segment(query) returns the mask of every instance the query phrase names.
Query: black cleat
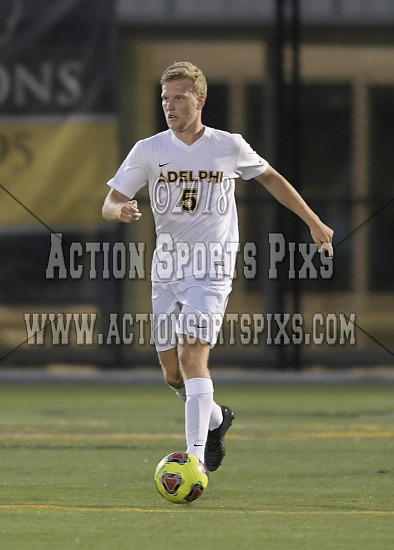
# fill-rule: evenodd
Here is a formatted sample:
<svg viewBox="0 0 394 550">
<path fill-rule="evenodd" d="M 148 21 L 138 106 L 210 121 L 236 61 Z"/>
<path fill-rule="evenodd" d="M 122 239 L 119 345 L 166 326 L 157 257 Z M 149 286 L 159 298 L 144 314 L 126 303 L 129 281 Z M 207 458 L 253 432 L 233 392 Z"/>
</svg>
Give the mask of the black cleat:
<svg viewBox="0 0 394 550">
<path fill-rule="evenodd" d="M 225 453 L 225 449 L 224 438 L 226 433 L 232 424 L 233 420 L 235 416 L 231 409 L 225 406 L 221 406 L 223 416 L 223 420 L 220 426 L 213 430 L 208 431 L 208 434 L 205 449 L 205 465 L 210 472 L 217 470 L 222 463 Z"/>
</svg>

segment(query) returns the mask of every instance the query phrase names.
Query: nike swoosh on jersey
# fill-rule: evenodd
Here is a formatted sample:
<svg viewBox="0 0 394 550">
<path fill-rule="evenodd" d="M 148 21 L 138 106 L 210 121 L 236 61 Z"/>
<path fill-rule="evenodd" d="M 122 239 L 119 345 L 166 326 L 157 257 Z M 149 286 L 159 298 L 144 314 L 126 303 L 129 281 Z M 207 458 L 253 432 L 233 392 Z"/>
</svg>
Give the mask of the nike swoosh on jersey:
<svg viewBox="0 0 394 550">
<path fill-rule="evenodd" d="M 165 162 L 167 163 L 159 163 L 159 168 L 163 167 L 171 163 L 169 162 Z"/>
</svg>

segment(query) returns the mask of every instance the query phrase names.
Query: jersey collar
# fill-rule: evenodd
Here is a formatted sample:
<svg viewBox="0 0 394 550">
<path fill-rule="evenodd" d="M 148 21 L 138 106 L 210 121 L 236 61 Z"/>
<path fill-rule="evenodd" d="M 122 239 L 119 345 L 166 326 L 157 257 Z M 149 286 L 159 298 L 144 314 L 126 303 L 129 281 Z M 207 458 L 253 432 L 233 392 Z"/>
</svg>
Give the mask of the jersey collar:
<svg viewBox="0 0 394 550">
<path fill-rule="evenodd" d="M 173 143 L 182 148 L 187 150 L 191 150 L 198 146 L 207 139 L 211 139 L 210 138 L 212 134 L 212 130 L 210 127 L 204 126 L 205 130 L 203 135 L 194 143 L 191 145 L 189 145 L 180 140 L 172 130 L 168 130 L 171 132 L 171 136 Z"/>
</svg>

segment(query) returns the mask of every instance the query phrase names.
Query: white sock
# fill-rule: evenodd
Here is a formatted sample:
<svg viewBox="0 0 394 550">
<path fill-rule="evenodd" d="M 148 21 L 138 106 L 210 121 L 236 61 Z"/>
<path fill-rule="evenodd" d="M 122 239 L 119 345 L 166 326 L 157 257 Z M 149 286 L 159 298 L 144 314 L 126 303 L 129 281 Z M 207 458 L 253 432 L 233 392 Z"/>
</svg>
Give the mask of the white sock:
<svg viewBox="0 0 394 550">
<path fill-rule="evenodd" d="M 223 420 L 223 416 L 221 407 L 213 400 L 211 415 L 209 425 L 209 430 L 213 430 L 219 427 Z M 183 387 L 178 389 L 172 388 L 180 400 L 181 399 L 184 403 L 186 400 L 186 389 L 187 388 Z"/>
<path fill-rule="evenodd" d="M 185 429 L 187 449 L 186 451 L 195 455 L 204 463 L 204 453 L 213 402 L 213 383 L 211 379 L 205 378 L 192 378 L 185 381 L 186 394 L 185 413 Z"/>
<path fill-rule="evenodd" d="M 223 415 L 221 407 L 215 402 L 213 402 L 211 413 L 211 415 L 209 425 L 209 430 L 213 430 L 219 427 L 223 420 Z"/>
</svg>

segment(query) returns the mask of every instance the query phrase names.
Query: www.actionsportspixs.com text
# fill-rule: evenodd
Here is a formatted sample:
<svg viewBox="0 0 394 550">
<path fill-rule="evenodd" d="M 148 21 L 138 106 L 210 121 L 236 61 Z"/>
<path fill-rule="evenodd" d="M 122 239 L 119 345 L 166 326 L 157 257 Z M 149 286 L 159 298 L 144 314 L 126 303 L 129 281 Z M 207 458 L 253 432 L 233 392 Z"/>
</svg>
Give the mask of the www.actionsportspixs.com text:
<svg viewBox="0 0 394 550">
<path fill-rule="evenodd" d="M 152 333 L 156 326 L 155 338 L 157 343 L 176 346 L 178 342 L 178 334 L 194 334 L 198 328 L 218 333 L 217 344 L 229 346 L 292 345 L 329 345 L 352 346 L 356 344 L 355 330 L 356 313 L 314 313 L 309 315 L 284 313 L 227 313 L 223 316 L 218 314 L 205 315 L 191 314 L 180 316 L 155 315 L 146 313 L 126 314 L 111 313 L 104 321 L 97 313 L 24 313 L 27 337 L 27 345 L 32 346 L 52 345 L 57 346 L 92 346 L 135 345 L 144 346 L 153 344 Z"/>
</svg>

